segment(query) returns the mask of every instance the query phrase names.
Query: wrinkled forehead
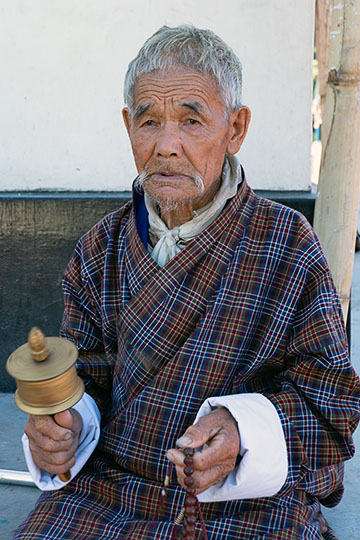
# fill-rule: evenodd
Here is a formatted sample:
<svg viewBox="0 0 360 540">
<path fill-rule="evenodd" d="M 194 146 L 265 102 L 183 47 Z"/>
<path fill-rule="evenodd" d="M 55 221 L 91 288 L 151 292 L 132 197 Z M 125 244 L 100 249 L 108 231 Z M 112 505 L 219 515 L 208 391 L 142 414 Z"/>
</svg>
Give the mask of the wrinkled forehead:
<svg viewBox="0 0 360 540">
<path fill-rule="evenodd" d="M 206 108 L 220 107 L 225 108 L 224 100 L 222 95 L 212 76 L 204 73 L 181 66 L 175 66 L 165 70 L 158 70 L 147 73 L 141 74 L 138 78 L 135 85 L 134 100 L 134 109 L 149 104 L 159 104 L 163 102 L 180 103 L 184 101 L 194 102 Z"/>
</svg>

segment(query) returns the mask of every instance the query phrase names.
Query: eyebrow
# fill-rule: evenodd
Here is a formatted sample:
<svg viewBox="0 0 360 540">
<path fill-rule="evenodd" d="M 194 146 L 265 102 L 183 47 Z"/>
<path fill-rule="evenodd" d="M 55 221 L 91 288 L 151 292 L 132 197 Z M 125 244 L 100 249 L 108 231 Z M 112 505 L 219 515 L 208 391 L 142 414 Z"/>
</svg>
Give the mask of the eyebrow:
<svg viewBox="0 0 360 540">
<path fill-rule="evenodd" d="M 145 105 L 141 105 L 136 108 L 135 111 L 134 115 L 135 119 L 139 119 L 152 105 L 151 104 L 147 104 Z"/>
<path fill-rule="evenodd" d="M 198 114 L 204 113 L 205 110 L 203 106 L 198 102 L 192 103 L 185 102 L 180 104 L 181 107 L 187 108 Z M 141 105 L 136 108 L 134 113 L 134 117 L 135 119 L 139 119 L 149 108 L 153 106 L 152 104 L 148 104 L 144 105 Z"/>
<path fill-rule="evenodd" d="M 186 108 L 188 108 L 193 111 L 197 114 L 200 114 L 204 112 L 204 108 L 199 102 L 191 103 L 184 102 L 179 105 Z"/>
</svg>

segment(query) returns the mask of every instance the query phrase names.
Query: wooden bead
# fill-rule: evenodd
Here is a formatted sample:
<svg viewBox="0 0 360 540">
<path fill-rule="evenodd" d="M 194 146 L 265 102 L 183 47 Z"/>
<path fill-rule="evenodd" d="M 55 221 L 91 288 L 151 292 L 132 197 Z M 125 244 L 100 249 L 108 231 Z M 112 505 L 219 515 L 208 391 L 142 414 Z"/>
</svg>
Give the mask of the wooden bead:
<svg viewBox="0 0 360 540">
<path fill-rule="evenodd" d="M 184 479 L 184 481 L 185 485 L 191 487 L 194 485 L 195 481 L 193 477 L 189 476 Z"/>
<path fill-rule="evenodd" d="M 185 490 L 184 513 L 181 532 L 181 538 L 188 540 L 195 540 L 196 534 L 196 530 L 195 528 L 197 520 L 196 513 L 196 505 L 197 501 L 196 496 L 196 490 L 194 486 L 195 481 L 192 475 L 194 474 L 193 463 L 193 459 L 194 449 L 188 448 L 183 448 L 184 456 L 184 471 L 185 477 L 184 482 L 186 486 Z"/>
<path fill-rule="evenodd" d="M 185 506 L 185 510 L 187 517 L 194 515 L 195 515 L 196 510 L 195 506 Z"/>
<path fill-rule="evenodd" d="M 189 496 L 191 497 L 187 497 L 186 502 L 186 506 L 195 507 L 196 503 L 196 501 L 195 497 L 193 497 Z"/>
</svg>

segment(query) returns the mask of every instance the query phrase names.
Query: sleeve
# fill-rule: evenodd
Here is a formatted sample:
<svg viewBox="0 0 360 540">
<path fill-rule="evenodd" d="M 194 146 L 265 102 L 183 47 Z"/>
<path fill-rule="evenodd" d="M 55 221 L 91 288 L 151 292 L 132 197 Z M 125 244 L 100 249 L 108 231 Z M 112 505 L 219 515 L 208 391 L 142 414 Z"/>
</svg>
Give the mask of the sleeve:
<svg viewBox="0 0 360 540">
<path fill-rule="evenodd" d="M 111 393 L 116 331 L 111 318 L 107 313 L 109 323 L 105 331 L 101 303 L 101 294 L 104 289 L 103 285 L 109 233 L 109 227 L 106 217 L 77 243 L 74 254 L 65 272 L 63 280 L 64 312 L 60 330 L 60 335 L 74 343 L 79 351 L 79 356 L 76 364 L 78 373 L 84 381 L 86 392 L 82 398 L 73 408 L 82 415 L 83 426 L 76 455 L 76 462 L 71 471 L 71 479 L 77 474 L 86 462 L 96 447 L 100 436 L 100 421 L 101 415 L 111 397 Z M 30 450 L 28 437 L 24 434 L 22 439 L 25 456 L 29 471 L 38 487 L 43 490 L 59 489 L 65 485 L 58 477 L 40 469 L 34 464 Z M 113 267 L 114 262 L 112 257 L 109 267 Z"/>
<path fill-rule="evenodd" d="M 308 266 L 305 283 L 301 291 L 289 334 L 283 366 L 272 378 L 264 377 L 261 383 L 252 385 L 247 391 L 259 391 L 271 401 L 278 413 L 286 440 L 288 459 L 288 472 L 286 480 L 279 494 L 287 494 L 296 488 L 318 497 L 323 504 L 329 506 L 337 504 L 342 496 L 343 462 L 354 455 L 352 435 L 359 420 L 360 404 L 360 393 L 359 380 L 350 363 L 347 346 L 341 308 L 326 262 L 320 247 L 315 240 L 307 254 Z M 305 256 L 297 263 L 306 266 Z"/>
<path fill-rule="evenodd" d="M 233 388 L 234 395 L 210 398 L 201 406 L 195 421 L 218 406 L 226 406 L 237 422 L 241 441 L 240 461 L 235 469 L 221 482 L 199 495 L 201 502 L 263 497 L 290 493 L 296 488 L 318 497 L 324 506 L 332 506 L 338 504 L 343 492 L 343 462 L 353 456 L 354 448 L 352 436 L 360 417 L 360 392 L 359 379 L 350 364 L 340 303 L 321 249 L 315 239 L 311 252 L 311 264 L 297 304 L 287 343 L 283 369 L 257 377 L 240 388 Z"/>
<path fill-rule="evenodd" d="M 109 325 L 105 332 L 103 326 L 103 317 L 101 305 L 101 292 L 103 288 L 103 279 L 105 250 L 98 247 L 96 240 L 98 235 L 94 234 L 85 240 L 81 239 L 78 243 L 73 256 L 65 272 L 62 284 L 64 299 L 64 312 L 59 334 L 74 343 L 79 351 L 79 355 L 76 365 L 79 375 L 84 381 L 86 392 L 93 398 L 102 413 L 110 397 L 111 392 L 113 368 L 115 359 L 116 333 L 114 326 Z"/>
<path fill-rule="evenodd" d="M 209 398 L 202 404 L 195 419 L 195 423 L 203 416 L 210 413 L 216 407 L 226 407 L 237 422 L 240 438 L 240 461 L 233 471 L 221 482 L 198 495 L 199 502 L 208 502 L 265 497 L 274 495 L 280 490 L 286 479 L 288 470 L 286 442 L 279 416 L 275 408 L 267 398 L 260 394 L 254 393 L 250 394 L 239 394 Z"/>
</svg>

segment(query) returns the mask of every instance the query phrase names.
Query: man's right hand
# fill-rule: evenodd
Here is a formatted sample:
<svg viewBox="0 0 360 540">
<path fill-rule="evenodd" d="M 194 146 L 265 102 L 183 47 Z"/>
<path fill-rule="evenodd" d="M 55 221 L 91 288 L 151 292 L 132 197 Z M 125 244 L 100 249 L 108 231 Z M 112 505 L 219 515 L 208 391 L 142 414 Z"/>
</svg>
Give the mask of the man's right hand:
<svg viewBox="0 0 360 540">
<path fill-rule="evenodd" d="M 29 444 L 34 463 L 42 469 L 52 474 L 62 474 L 69 470 L 75 463 L 75 453 L 77 449 L 82 426 L 82 419 L 79 413 L 73 409 L 69 409 L 53 416 L 39 416 L 31 415 L 26 426 L 24 431 L 29 439 Z"/>
</svg>

